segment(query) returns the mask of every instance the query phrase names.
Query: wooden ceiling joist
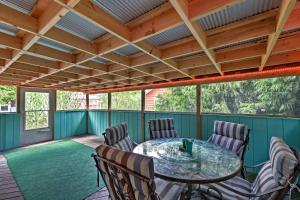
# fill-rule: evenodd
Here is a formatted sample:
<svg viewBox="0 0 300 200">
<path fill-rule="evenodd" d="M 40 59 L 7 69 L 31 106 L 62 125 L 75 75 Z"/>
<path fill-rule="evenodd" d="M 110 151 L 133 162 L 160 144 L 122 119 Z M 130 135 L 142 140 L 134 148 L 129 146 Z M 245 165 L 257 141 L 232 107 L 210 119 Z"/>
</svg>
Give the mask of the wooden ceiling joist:
<svg viewBox="0 0 300 200">
<path fill-rule="evenodd" d="M 261 66 L 259 68 L 260 71 L 262 71 L 269 58 L 276 43 L 280 35 L 289 16 L 294 8 L 296 4 L 297 0 L 282 0 L 277 17 L 276 29 L 275 33 L 270 34 L 268 38 L 267 48 L 266 53 L 264 56 L 262 56 Z"/>
<path fill-rule="evenodd" d="M 263 69 L 267 66 L 266 71 L 271 66 L 281 64 L 299 62 L 299 46 L 300 36 L 298 32 L 287 34 L 282 34 L 283 31 L 300 28 L 300 4 L 294 0 L 283 0 L 279 7 L 250 17 L 206 31 L 202 28 L 199 22 L 200 18 L 242 2 L 238 0 L 172 0 L 127 23 L 123 23 L 107 12 L 89 0 L 39 0 L 30 14 L 24 14 L 3 4 L 0 4 L 0 22 L 16 27 L 18 31 L 15 36 L 0 32 L 0 78 L 2 74 L 4 80 L 11 84 L 16 84 L 24 86 L 49 88 L 53 89 L 57 88 L 84 91 L 97 91 L 97 88 L 126 87 L 132 85 L 142 85 L 155 82 L 166 82 L 179 79 L 194 79 L 204 75 L 210 75 L 217 76 L 237 71 Z M 57 22 L 70 11 L 108 32 L 94 41 L 89 41 L 56 27 Z M 172 29 L 184 24 L 193 35 L 157 47 L 147 40 L 153 36 Z M 117 54 L 118 49 L 129 45 L 135 47 L 139 52 L 129 56 Z M 44 43 L 38 42 L 41 38 L 45 41 L 53 41 L 74 50 L 65 52 L 53 46 L 46 47 Z M 108 63 L 100 63 L 93 60 L 99 56 L 106 59 Z M 8 80 L 11 76 L 14 80 Z"/>
</svg>

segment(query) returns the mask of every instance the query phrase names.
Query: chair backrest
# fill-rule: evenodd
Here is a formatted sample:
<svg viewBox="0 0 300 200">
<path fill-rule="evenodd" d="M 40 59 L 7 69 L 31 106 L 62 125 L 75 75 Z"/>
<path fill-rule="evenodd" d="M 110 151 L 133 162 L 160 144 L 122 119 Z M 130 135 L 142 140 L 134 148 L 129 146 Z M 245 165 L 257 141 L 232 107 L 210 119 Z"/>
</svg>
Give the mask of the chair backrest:
<svg viewBox="0 0 300 200">
<path fill-rule="evenodd" d="M 155 192 L 154 171 L 153 159 L 152 158 L 130 152 L 123 151 L 107 145 L 103 144 L 96 148 L 97 155 L 98 157 L 97 162 L 97 166 L 103 178 L 110 193 L 111 198 L 119 200 L 127 199 L 134 200 L 144 199 L 157 200 L 157 196 Z"/>
<path fill-rule="evenodd" d="M 149 126 L 149 130 L 150 136 L 151 139 L 166 138 L 177 137 L 177 134 L 174 125 L 173 119 L 171 118 L 161 118 L 159 119 L 153 119 L 148 122 Z"/>
<path fill-rule="evenodd" d="M 262 193 L 280 186 L 285 188 L 285 189 L 270 194 L 262 197 L 256 198 L 254 199 L 281 199 L 285 195 L 289 188 L 289 183 L 287 182 L 293 183 L 297 177 L 299 173 L 299 154 L 288 146 L 283 140 L 277 137 L 272 137 L 271 140 L 270 148 L 269 152 L 270 160 L 263 166 L 255 180 L 252 187 L 252 192 L 257 193 L 262 192 Z"/>
<path fill-rule="evenodd" d="M 214 130 L 212 136 L 207 140 L 210 142 L 237 153 L 243 161 L 243 159 L 245 150 L 248 143 L 249 137 L 249 130 L 247 126 L 243 124 L 234 123 L 221 121 L 215 121 L 214 124 Z"/>
<path fill-rule="evenodd" d="M 127 125 L 126 123 L 121 123 L 106 129 L 104 134 L 105 142 L 108 145 L 113 146 L 119 149 L 126 151 L 132 151 L 133 149 L 133 144 L 128 134 L 128 130 Z"/>
</svg>

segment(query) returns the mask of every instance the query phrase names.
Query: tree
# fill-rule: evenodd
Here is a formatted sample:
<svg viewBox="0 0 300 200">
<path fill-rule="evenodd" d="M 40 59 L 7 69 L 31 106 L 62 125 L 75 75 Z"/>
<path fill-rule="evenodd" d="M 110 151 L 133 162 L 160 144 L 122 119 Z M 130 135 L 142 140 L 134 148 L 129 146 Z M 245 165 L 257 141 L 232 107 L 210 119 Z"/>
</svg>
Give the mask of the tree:
<svg viewBox="0 0 300 200">
<path fill-rule="evenodd" d="M 84 99 L 85 101 L 85 96 L 83 93 L 77 92 L 59 91 L 57 91 L 57 101 L 56 99 L 57 105 L 57 110 L 71 110 L 78 109 L 82 108 L 83 102 Z"/>
<path fill-rule="evenodd" d="M 263 79 L 229 82 L 224 83 L 206 84 L 201 86 L 201 98 L 202 112 L 231 113 L 260 114 L 275 114 L 296 115 L 300 114 L 300 76 L 291 76 L 289 77 L 283 77 Z M 195 97 L 195 87 L 191 86 L 187 87 L 175 87 L 170 89 L 162 95 L 158 96 L 155 106 L 155 111 L 195 111 L 195 106 L 196 102 Z"/>
<path fill-rule="evenodd" d="M 112 109 L 125 110 L 141 110 L 141 91 L 128 91 L 126 92 L 118 92 L 112 93 Z"/>
<path fill-rule="evenodd" d="M 13 105 L 15 104 L 16 98 L 16 87 L 14 86 L 0 86 L 0 105 L 6 105 L 10 103 Z"/>
<path fill-rule="evenodd" d="M 196 110 L 196 87 L 194 86 L 187 86 L 183 87 L 175 87 L 167 89 L 165 93 L 162 95 L 158 95 L 157 99 L 154 106 L 154 110 L 157 111 L 164 111 L 191 112 L 195 112 Z"/>
</svg>

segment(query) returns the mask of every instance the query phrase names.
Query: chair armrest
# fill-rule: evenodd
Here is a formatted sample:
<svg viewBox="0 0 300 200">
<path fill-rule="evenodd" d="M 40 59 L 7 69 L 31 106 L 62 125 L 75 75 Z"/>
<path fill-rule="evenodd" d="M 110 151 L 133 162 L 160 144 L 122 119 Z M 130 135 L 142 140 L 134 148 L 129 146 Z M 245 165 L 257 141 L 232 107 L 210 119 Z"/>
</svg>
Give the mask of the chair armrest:
<svg viewBox="0 0 300 200">
<path fill-rule="evenodd" d="M 267 161 L 254 165 L 246 166 L 248 165 L 243 165 L 243 168 L 255 168 L 263 166 L 266 162 L 269 162 Z"/>
<path fill-rule="evenodd" d="M 133 148 L 136 148 L 134 147 L 139 146 L 137 145 L 139 144 L 134 141 L 132 141 Z"/>
</svg>

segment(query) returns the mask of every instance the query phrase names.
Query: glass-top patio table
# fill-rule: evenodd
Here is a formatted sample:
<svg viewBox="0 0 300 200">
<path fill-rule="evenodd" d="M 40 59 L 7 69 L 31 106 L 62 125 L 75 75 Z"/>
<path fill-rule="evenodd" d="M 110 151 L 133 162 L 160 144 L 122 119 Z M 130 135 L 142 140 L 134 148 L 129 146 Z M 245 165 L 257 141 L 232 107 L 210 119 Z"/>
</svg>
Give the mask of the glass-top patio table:
<svg viewBox="0 0 300 200">
<path fill-rule="evenodd" d="M 241 159 L 234 153 L 218 146 L 201 140 L 194 140 L 192 151 L 192 154 L 180 151 L 179 147 L 182 143 L 182 138 L 166 138 L 162 139 L 150 140 L 140 144 L 134 149 L 134 153 L 142 154 L 153 157 L 154 165 L 155 175 L 160 178 L 171 181 L 186 183 L 190 186 L 194 184 L 214 183 L 226 180 L 238 174 L 241 168 Z"/>
</svg>

